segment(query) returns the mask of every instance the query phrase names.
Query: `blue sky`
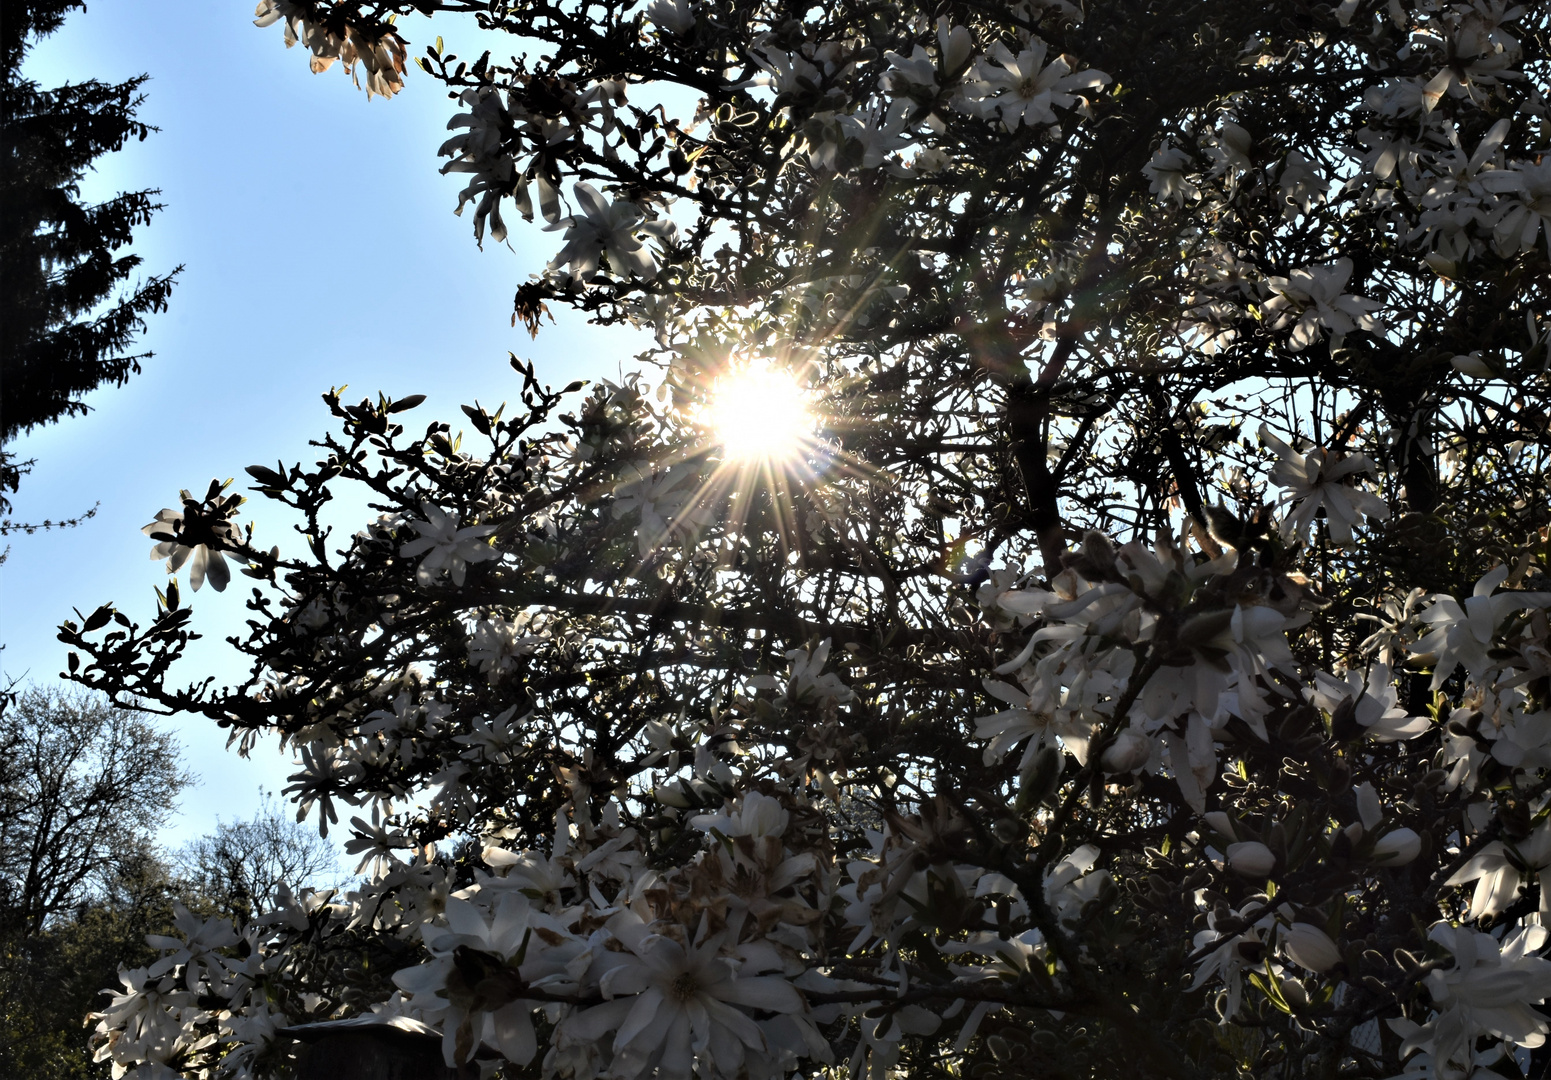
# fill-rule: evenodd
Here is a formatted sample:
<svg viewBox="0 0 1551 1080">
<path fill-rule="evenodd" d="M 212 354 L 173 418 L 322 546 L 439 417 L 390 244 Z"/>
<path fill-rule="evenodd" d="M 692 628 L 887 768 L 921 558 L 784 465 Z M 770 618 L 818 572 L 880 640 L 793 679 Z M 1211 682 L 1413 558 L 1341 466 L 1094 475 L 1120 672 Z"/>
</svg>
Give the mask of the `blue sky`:
<svg viewBox="0 0 1551 1080">
<path fill-rule="evenodd" d="M 559 237 L 517 224 L 508 247 L 473 243 L 470 219 L 452 215 L 459 178 L 439 176 L 436 153 L 454 108 L 439 85 L 412 67 L 402 95 L 369 101 L 338 68 L 313 76 L 303 49 L 285 50 L 279 27 L 256 29 L 248 0 L 94 0 L 30 56 L 26 72 L 44 84 L 150 74 L 142 117 L 162 130 L 102 162 L 83 192 L 91 200 L 130 188 L 160 187 L 166 208 L 135 236 L 148 272 L 187 266 L 167 313 L 154 317 L 141 345 L 157 354 L 125 387 L 100 390 L 87 399 L 94 411 L 19 439 L 13 448 L 38 462 L 15 500 L 17 521 L 76 515 L 100 501 L 98 516 L 75 529 L 8 538 L 10 557 L 0 569 L 0 662 L 7 676 L 50 683 L 63 668 L 65 648 L 54 638 L 59 620 L 110 600 L 141 623 L 155 610 L 153 588 L 166 579 L 139 530 L 164 506 L 177 506 L 179 490 L 242 474 L 246 464 L 312 460 L 306 443 L 332 426 L 319 396 L 331 386 L 349 383 L 347 396 L 428 394 L 413 420 L 461 419 L 457 404 L 477 398 L 488 406 L 518 395 L 506 353 L 536 360 L 543 382 L 616 376 L 643 339 L 627 330 L 595 328 L 563 313 L 534 340 L 510 326 L 511 293 L 558 249 Z M 282 787 L 291 759 L 266 742 L 246 762 L 224 749 L 224 734 L 208 720 L 184 717 L 169 721 L 198 780 L 165 838 L 174 845 L 257 808 L 260 789 Z M 196 628 L 205 634 L 179 672 L 184 679 L 235 680 L 244 671 L 221 639 L 244 625 L 240 577 L 224 594 L 192 593 Z M 411 19 L 400 23 L 415 55 L 440 32 L 449 50 L 474 58 L 471 25 Z M 296 544 L 288 522 L 249 502 L 260 542 Z"/>
</svg>

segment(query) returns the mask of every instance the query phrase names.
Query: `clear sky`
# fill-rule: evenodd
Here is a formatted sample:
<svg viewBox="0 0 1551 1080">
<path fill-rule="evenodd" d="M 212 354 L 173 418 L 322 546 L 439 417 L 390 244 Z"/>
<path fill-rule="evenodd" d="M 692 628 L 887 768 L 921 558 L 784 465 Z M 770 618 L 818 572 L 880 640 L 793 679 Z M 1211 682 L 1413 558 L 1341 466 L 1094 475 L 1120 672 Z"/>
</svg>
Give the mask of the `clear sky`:
<svg viewBox="0 0 1551 1080">
<path fill-rule="evenodd" d="M 348 382 L 347 396 L 429 394 L 412 421 L 461 420 L 458 404 L 476 399 L 490 406 L 518 395 L 506 353 L 537 361 L 543 382 L 616 376 L 643 339 L 627 330 L 595 328 L 563 313 L 534 340 L 510 325 L 512 292 L 559 248 L 559 236 L 516 224 L 509 247 L 473 244 L 470 216 L 453 217 L 459 178 L 439 176 L 436 154 L 454 107 L 438 84 L 413 67 L 399 96 L 369 101 L 338 68 L 313 76 L 303 48 L 284 49 L 280 27 L 254 28 L 251 0 L 94 0 L 30 56 L 26 72 L 44 84 L 150 74 L 141 117 L 162 130 L 103 161 L 83 193 L 93 200 L 130 188 L 159 187 L 167 207 L 135 235 L 149 272 L 187 266 L 167 313 L 153 317 L 142 346 L 157 353 L 125 387 L 99 390 L 87 400 L 94 411 L 19 439 L 13 448 L 38 462 L 15 501 L 17 521 L 73 516 L 100 501 L 98 516 L 75 529 L 8 538 L 10 557 L 0 569 L 0 662 L 7 676 L 52 683 L 65 664 L 55 627 L 64 618 L 109 600 L 143 624 L 156 609 L 153 588 L 166 578 L 139 529 L 187 488 L 242 474 L 248 464 L 310 460 L 307 442 L 332 427 L 320 393 Z M 199 779 L 165 839 L 174 845 L 257 808 L 260 790 L 282 787 L 291 761 L 268 742 L 247 762 L 224 750 L 224 734 L 206 719 L 170 720 Z M 244 671 L 220 638 L 243 627 L 244 577 L 223 593 L 190 594 L 202 640 L 180 670 L 183 677 L 234 680 Z M 451 52 L 477 57 L 469 25 L 401 21 L 413 57 L 439 32 Z M 264 514 L 257 501 L 247 505 L 263 544 L 296 544 L 288 520 Z"/>
</svg>

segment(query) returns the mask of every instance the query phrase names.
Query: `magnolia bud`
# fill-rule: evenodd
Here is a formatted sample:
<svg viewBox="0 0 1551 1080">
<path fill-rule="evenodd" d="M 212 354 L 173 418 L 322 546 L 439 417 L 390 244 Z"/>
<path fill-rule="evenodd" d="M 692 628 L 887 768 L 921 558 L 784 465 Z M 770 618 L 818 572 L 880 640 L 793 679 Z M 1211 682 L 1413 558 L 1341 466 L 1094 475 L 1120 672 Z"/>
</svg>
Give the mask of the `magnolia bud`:
<svg viewBox="0 0 1551 1080">
<path fill-rule="evenodd" d="M 681 809 L 689 807 L 691 803 L 679 784 L 658 786 L 654 791 L 654 797 L 660 804 Z"/>
<path fill-rule="evenodd" d="M 1373 859 L 1387 867 L 1397 867 L 1406 865 L 1419 855 L 1421 848 L 1421 837 L 1410 828 L 1402 827 L 1388 832 L 1377 841 L 1373 850 Z"/>
<path fill-rule="evenodd" d="M 1275 856 L 1266 845 L 1257 841 L 1249 841 L 1230 844 L 1227 849 L 1227 861 L 1233 871 L 1248 878 L 1263 879 L 1270 874 L 1275 864 Z"/>
<path fill-rule="evenodd" d="M 1365 781 L 1355 787 L 1354 794 L 1363 830 L 1370 831 L 1382 823 L 1384 812 L 1379 796 L 1371 783 Z"/>
<path fill-rule="evenodd" d="M 1151 756 L 1153 747 L 1150 739 L 1140 732 L 1127 730 L 1120 733 L 1115 740 L 1103 753 L 1100 764 L 1105 773 L 1125 773 L 1130 772 L 1146 763 Z"/>
<path fill-rule="evenodd" d="M 1337 945 L 1324 931 L 1309 923 L 1295 922 L 1289 928 L 1283 940 L 1283 946 L 1288 957 L 1300 966 L 1317 973 L 1326 972 L 1343 963 L 1343 958 Z"/>
<path fill-rule="evenodd" d="M 1217 832 L 1231 839 L 1237 839 L 1237 834 L 1231 818 L 1225 813 L 1221 811 L 1212 811 L 1204 814 L 1204 819 L 1209 826 Z"/>
</svg>

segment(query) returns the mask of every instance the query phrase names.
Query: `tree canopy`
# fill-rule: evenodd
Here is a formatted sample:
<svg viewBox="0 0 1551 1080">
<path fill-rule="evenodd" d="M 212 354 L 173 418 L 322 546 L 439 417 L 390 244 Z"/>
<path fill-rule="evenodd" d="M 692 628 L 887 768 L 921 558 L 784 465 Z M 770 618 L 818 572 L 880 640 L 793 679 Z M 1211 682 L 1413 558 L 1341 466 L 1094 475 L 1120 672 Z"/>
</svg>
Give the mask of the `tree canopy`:
<svg viewBox="0 0 1551 1080">
<path fill-rule="evenodd" d="M 100 1054 L 143 1076 L 272 1076 L 289 1067 L 284 1028 L 356 1018 L 440 1037 L 447 1062 L 491 1075 L 738 1078 L 807 1075 L 1470 1077 L 1544 1072 L 1551 972 L 1539 871 L 1551 864 L 1551 591 L 1545 591 L 1551 197 L 1547 118 L 1551 7 L 1494 1 L 901 3 L 311 3 L 264 0 L 256 20 L 383 96 L 408 91 L 409 15 L 434 11 L 512 35 L 514 56 L 458 60 L 437 38 L 416 63 L 456 101 L 444 170 L 464 176 L 476 242 L 507 240 L 509 214 L 544 222 L 557 254 L 515 293 L 513 316 L 537 334 L 552 305 L 651 329 L 654 341 L 624 378 L 555 390 L 515 356 L 517 404 L 406 429 L 420 398 L 325 399 L 338 422 L 311 462 L 250 467 L 255 492 L 295 515 L 298 538 L 268 548 L 240 521 L 242 498 L 215 481 L 145 527 L 171 571 L 224 590 L 234 564 L 253 582 L 242 685 L 173 682 L 194 618 L 174 579 L 144 626 L 108 605 L 63 627 L 73 677 L 122 699 L 211 717 L 244 749 L 271 732 L 299 754 L 288 796 L 325 831 L 345 817 L 365 878 L 353 889 L 294 898 L 248 921 L 193 924 L 158 966 L 131 971 L 99 1022 Z M 348 537 L 329 531 L 329 503 L 347 490 L 379 515 Z"/>
<path fill-rule="evenodd" d="M 179 269 L 130 283 L 143 261 L 137 254 L 116 255 L 132 241 L 132 232 L 161 208 L 157 190 L 126 192 L 93 206 L 79 199 L 79 182 L 97 159 L 155 130 L 136 119 L 146 75 L 115 84 L 89 80 L 46 90 L 20 72 L 30 46 L 58 29 L 69 11 L 86 7 L 82 0 L 17 0 L 9 4 L 0 37 L 0 62 L 4 80 L 0 103 L 0 264 L 4 267 L 0 298 L 0 376 L 4 389 L 0 444 L 63 416 L 86 412 L 81 396 L 104 383 L 122 385 L 151 353 L 132 354 L 133 343 L 151 313 L 164 309 Z M 27 464 L 0 450 L 0 510 L 5 510 Z"/>
</svg>

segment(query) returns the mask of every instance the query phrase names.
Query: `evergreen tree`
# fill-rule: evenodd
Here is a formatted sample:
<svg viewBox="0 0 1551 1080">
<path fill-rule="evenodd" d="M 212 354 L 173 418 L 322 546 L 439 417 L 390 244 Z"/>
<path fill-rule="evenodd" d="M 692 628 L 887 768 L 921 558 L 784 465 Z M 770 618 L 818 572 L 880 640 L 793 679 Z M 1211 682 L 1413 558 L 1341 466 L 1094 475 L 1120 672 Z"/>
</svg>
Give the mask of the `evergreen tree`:
<svg viewBox="0 0 1551 1080">
<path fill-rule="evenodd" d="M 79 198 L 80 180 L 96 160 L 155 129 L 136 119 L 146 75 L 113 84 L 90 80 L 46 90 L 20 72 L 30 46 L 58 29 L 68 11 L 86 6 L 79 0 L 18 0 L 8 3 L 0 34 L 4 81 L 0 120 L 0 362 L 0 447 L 35 427 L 88 410 L 81 397 L 103 383 L 122 385 L 151 354 L 131 352 L 148 314 L 164 309 L 178 271 L 133 281 L 142 257 L 117 254 L 161 206 L 156 189 L 122 193 L 98 205 L 84 205 Z M 9 497 L 30 464 L 0 448 L 0 511 L 10 508 Z"/>
</svg>

